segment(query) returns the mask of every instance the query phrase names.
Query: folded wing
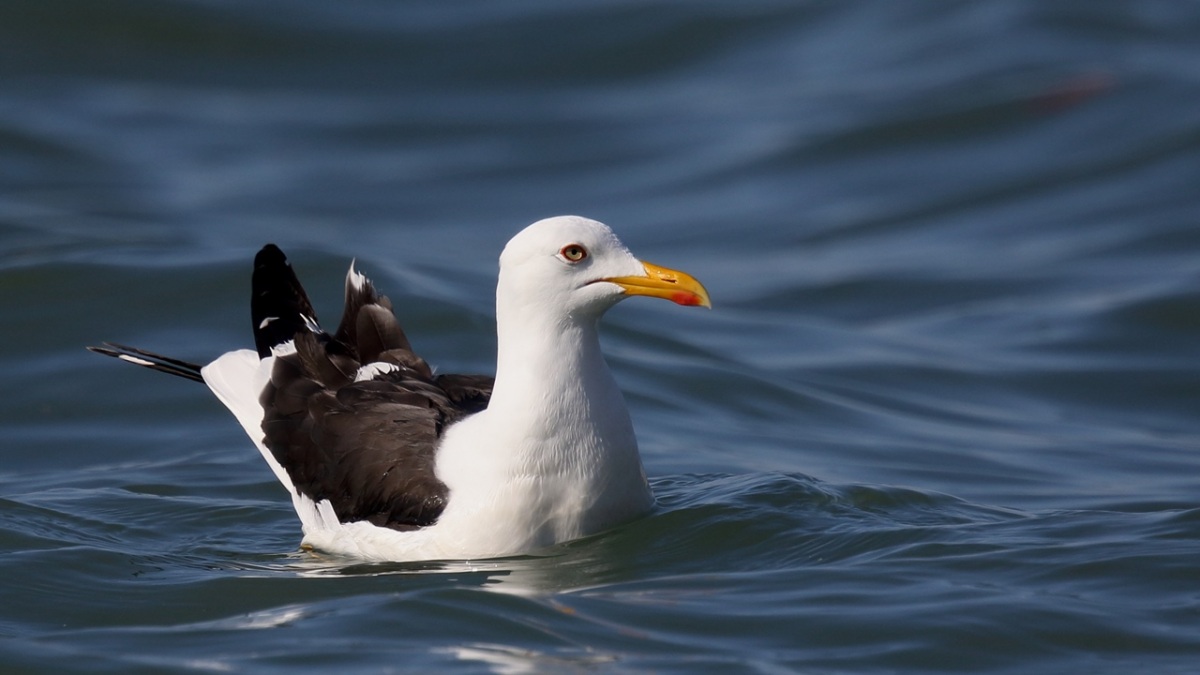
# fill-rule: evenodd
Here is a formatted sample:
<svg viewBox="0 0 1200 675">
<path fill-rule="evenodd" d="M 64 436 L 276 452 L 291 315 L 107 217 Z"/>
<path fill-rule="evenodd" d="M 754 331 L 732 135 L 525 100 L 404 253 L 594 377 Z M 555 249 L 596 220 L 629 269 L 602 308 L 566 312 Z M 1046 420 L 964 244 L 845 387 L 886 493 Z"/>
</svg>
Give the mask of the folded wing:
<svg viewBox="0 0 1200 675">
<path fill-rule="evenodd" d="M 448 491 L 435 474 L 436 451 L 444 430 L 460 418 L 487 407 L 493 380 L 486 376 L 434 375 L 426 362 L 414 353 L 386 298 L 379 295 L 369 281 L 351 267 L 347 276 L 345 306 L 339 327 L 332 336 L 320 329 L 313 308 L 281 250 L 270 244 L 256 255 L 253 283 L 252 318 L 258 355 L 273 359 L 269 377 L 257 399 L 262 409 L 262 442 L 289 477 L 294 490 L 317 503 L 328 500 L 341 523 L 363 521 L 398 530 L 416 529 L 435 523 L 445 506 Z"/>
</svg>

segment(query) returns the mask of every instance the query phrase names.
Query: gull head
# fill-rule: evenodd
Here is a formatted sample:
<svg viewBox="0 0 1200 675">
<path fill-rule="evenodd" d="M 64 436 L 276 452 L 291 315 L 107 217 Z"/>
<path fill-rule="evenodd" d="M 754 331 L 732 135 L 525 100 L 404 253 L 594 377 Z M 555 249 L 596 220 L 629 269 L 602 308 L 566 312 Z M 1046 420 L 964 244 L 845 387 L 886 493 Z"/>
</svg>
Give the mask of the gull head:
<svg viewBox="0 0 1200 675">
<path fill-rule="evenodd" d="M 711 307 L 707 291 L 691 275 L 638 260 L 620 241 L 609 227 L 600 222 L 576 216 L 559 216 L 538 221 L 527 227 L 509 241 L 500 258 L 500 275 L 497 290 L 497 306 L 518 315 L 533 318 L 530 312 L 540 315 L 551 313 L 562 319 L 595 319 L 621 300 L 634 294 L 667 299 L 679 304 Z"/>
</svg>

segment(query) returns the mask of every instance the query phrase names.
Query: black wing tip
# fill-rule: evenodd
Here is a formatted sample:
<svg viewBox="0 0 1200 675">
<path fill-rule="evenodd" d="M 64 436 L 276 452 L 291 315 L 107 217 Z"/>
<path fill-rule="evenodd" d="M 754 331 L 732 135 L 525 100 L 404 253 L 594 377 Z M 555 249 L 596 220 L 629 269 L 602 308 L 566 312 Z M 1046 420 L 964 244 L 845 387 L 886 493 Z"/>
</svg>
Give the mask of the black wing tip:
<svg viewBox="0 0 1200 675">
<path fill-rule="evenodd" d="M 255 267 L 265 264 L 273 264 L 278 263 L 287 264 L 287 257 L 279 247 L 273 243 L 266 243 L 258 252 L 255 257 Z"/>
<path fill-rule="evenodd" d="M 280 248 L 270 243 L 263 246 L 255 256 L 251 285 L 251 317 L 256 349 L 261 358 L 269 356 L 274 348 L 294 338 L 296 334 L 316 324 L 317 319 L 310 301 L 287 258 Z"/>
</svg>

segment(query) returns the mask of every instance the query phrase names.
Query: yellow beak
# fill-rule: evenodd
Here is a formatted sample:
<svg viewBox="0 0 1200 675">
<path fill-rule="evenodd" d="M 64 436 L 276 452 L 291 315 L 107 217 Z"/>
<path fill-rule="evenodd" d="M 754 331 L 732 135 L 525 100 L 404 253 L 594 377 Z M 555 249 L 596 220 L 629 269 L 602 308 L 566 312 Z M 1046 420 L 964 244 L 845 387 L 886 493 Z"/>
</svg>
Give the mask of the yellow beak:
<svg viewBox="0 0 1200 675">
<path fill-rule="evenodd" d="M 631 276 L 607 278 L 602 280 L 622 286 L 626 294 L 663 298 L 684 306 L 700 306 L 712 309 L 708 293 L 701 283 L 686 273 L 643 262 L 647 276 Z"/>
</svg>

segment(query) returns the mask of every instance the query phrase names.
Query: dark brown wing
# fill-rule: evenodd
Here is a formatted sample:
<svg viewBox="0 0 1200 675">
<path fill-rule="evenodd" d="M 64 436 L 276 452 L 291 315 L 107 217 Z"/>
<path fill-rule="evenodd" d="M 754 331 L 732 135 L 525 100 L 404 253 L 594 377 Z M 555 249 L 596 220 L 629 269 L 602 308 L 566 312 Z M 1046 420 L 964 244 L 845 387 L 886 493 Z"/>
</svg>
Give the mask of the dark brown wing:
<svg viewBox="0 0 1200 675">
<path fill-rule="evenodd" d="M 414 353 L 386 298 L 379 296 L 369 282 L 352 271 L 347 279 L 346 304 L 341 324 L 333 337 L 316 329 L 311 307 L 281 251 L 269 245 L 256 258 L 253 319 L 260 352 L 279 345 L 282 326 L 292 326 L 296 353 L 276 358 L 271 380 L 261 394 L 265 443 L 300 492 L 316 501 L 329 500 L 341 522 L 367 521 L 382 527 L 408 531 L 434 523 L 446 505 L 447 489 L 434 474 L 436 448 L 445 429 L 458 420 L 487 406 L 493 379 L 486 376 L 434 375 L 427 363 Z M 373 377 L 355 382 L 360 367 L 375 363 Z"/>
</svg>

